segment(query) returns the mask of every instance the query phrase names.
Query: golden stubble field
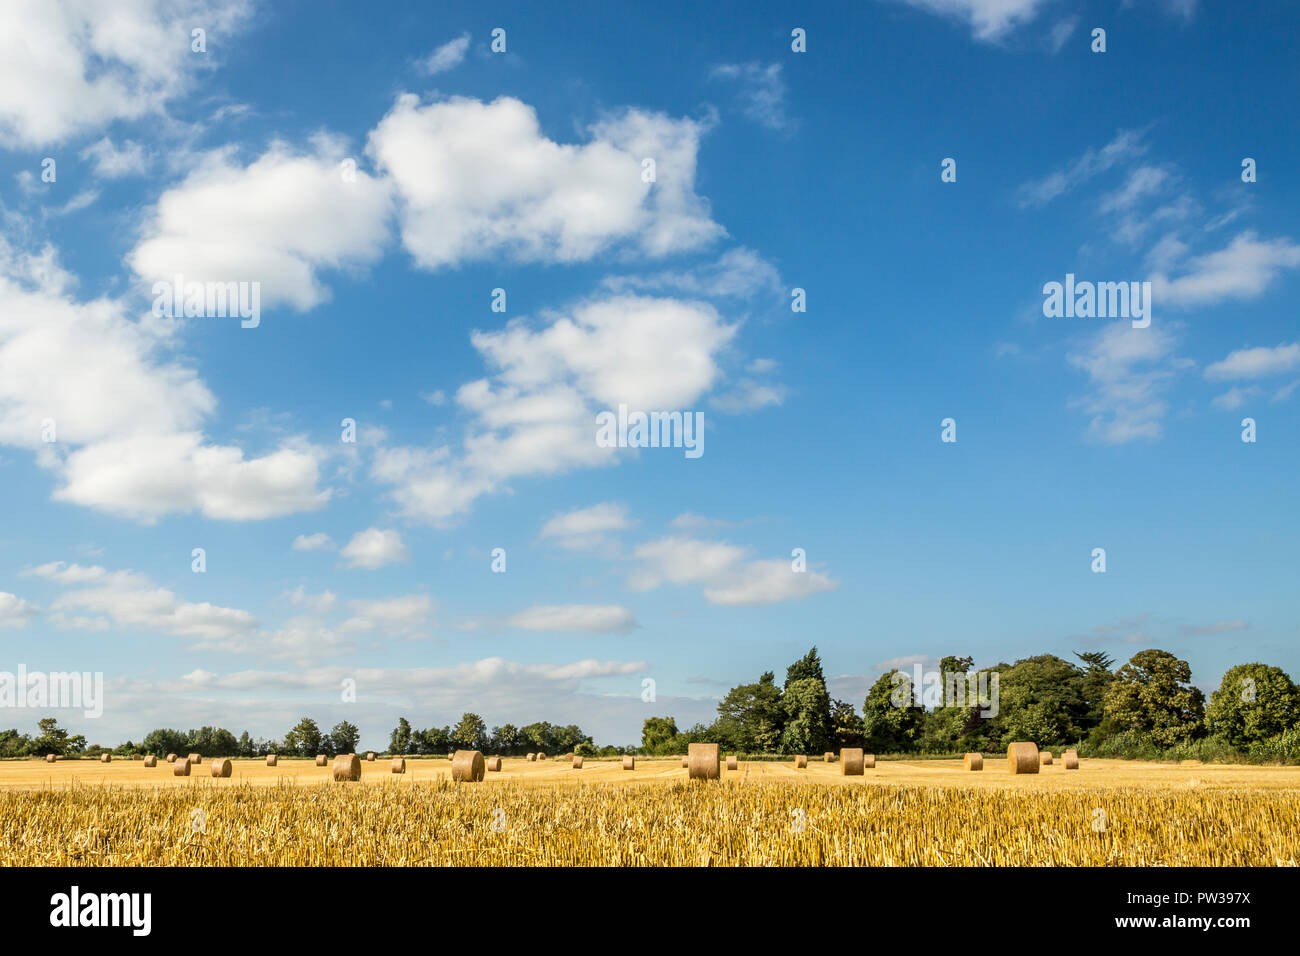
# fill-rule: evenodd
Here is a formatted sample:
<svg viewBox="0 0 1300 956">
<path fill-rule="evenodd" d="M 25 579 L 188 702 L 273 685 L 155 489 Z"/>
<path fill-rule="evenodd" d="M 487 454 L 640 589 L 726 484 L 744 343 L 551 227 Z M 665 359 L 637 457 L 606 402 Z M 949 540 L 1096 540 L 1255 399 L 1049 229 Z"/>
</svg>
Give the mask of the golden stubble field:
<svg viewBox="0 0 1300 956">
<path fill-rule="evenodd" d="M 282 759 L 276 768 L 257 760 L 235 760 L 231 779 L 214 779 L 205 766 L 188 778 L 176 778 L 164 762 L 152 769 L 131 761 L 0 762 L 0 865 L 620 865 L 1204 865 L 1293 866 L 1300 857 L 1300 768 L 1085 760 L 1077 771 L 1045 766 L 1038 775 L 1012 776 L 1001 759 L 989 759 L 982 772 L 965 772 L 960 761 L 880 761 L 861 778 L 842 778 L 839 764 L 744 762 L 720 782 L 688 784 L 679 760 L 638 760 L 636 771 L 623 771 L 620 762 L 588 759 L 579 771 L 561 759 L 535 763 L 509 758 L 480 784 L 452 784 L 446 759 L 408 759 L 406 775 L 391 774 L 388 761 L 363 762 L 360 783 L 336 783 L 310 760 Z"/>
</svg>

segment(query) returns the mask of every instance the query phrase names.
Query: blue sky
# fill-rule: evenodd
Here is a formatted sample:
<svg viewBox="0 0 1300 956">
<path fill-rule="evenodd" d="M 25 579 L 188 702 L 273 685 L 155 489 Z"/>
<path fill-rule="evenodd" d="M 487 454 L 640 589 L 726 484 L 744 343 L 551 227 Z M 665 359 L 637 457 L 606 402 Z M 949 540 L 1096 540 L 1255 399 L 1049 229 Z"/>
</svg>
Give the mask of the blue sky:
<svg viewBox="0 0 1300 956">
<path fill-rule="evenodd" d="M 111 19 L 94 4 L 20 4 L 0 27 L 0 478 L 7 507 L 0 533 L 0 669 L 103 671 L 107 684 L 104 716 L 56 715 L 97 742 L 206 723 L 278 737 L 302 714 L 359 724 L 365 746 L 382 747 L 399 714 L 424 727 L 476 710 L 490 723 L 577 722 L 601 742 L 634 743 L 647 715 L 707 720 L 725 689 L 819 646 L 835 695 L 859 705 L 872 679 L 894 666 L 968 653 L 980 664 L 1099 648 L 1122 660 L 1151 645 L 1185 656 L 1206 689 L 1232 664 L 1259 659 L 1299 675 L 1296 572 L 1300 247 L 1297 231 L 1295 8 L 1267 1 L 1231 18 L 1196 0 L 1077 4 L 1037 0 L 900 0 L 804 11 L 797 5 L 584 5 L 563 16 L 518 4 L 355 5 L 196 0 L 183 6 L 134 3 Z M 678 448 L 597 448 L 594 415 L 618 406 L 704 412 L 706 453 L 692 461 Z M 229 317 L 155 318 L 152 285 L 179 272 L 194 281 L 258 283 L 263 308 L 256 329 Z M 1153 283 L 1153 320 L 1043 317 L 1043 286 L 1070 273 L 1085 281 Z M 29 729 L 37 715 L 21 710 L 0 723 Z M 1090 571 L 1095 547 L 1107 549 L 1106 574 Z M 806 290 L 807 312 L 791 311 L 791 289 Z M 957 442 L 939 441 L 946 417 L 957 420 Z M 206 29 L 206 51 L 191 51 L 191 28 Z M 506 549 L 506 573 L 492 573 L 493 548 Z"/>
</svg>

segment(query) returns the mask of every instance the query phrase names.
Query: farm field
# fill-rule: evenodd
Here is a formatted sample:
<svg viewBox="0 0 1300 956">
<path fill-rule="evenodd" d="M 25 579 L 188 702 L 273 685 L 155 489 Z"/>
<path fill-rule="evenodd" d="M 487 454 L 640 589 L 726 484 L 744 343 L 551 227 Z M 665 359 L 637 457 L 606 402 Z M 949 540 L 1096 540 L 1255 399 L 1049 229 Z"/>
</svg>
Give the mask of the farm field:
<svg viewBox="0 0 1300 956">
<path fill-rule="evenodd" d="M 232 778 L 174 777 L 166 764 L 146 770 L 140 762 L 8 761 L 0 765 L 0 865 L 310 865 L 377 866 L 511 865 L 987 865 L 1292 866 L 1300 856 L 1300 768 L 1085 760 L 1076 772 L 1053 764 L 1036 775 L 1012 776 L 1001 759 L 989 758 L 982 772 L 964 772 L 960 761 L 880 761 L 861 778 L 842 778 L 838 763 L 743 762 L 716 784 L 688 784 L 679 760 L 639 760 L 636 771 L 590 757 L 579 771 L 560 759 L 537 763 L 509 758 L 480 784 L 453 784 L 444 759 L 408 759 L 406 775 L 390 774 L 388 761 L 364 762 L 360 784 L 337 784 L 310 760 L 284 760 L 273 769 L 260 760 L 236 760 Z"/>
</svg>

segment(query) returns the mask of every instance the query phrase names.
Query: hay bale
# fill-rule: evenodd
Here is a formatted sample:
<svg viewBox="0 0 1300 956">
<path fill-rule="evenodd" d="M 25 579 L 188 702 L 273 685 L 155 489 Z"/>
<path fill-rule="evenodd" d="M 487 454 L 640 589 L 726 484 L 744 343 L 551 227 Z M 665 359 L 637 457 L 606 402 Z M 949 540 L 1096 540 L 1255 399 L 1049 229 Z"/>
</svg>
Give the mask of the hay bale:
<svg viewBox="0 0 1300 956">
<path fill-rule="evenodd" d="M 272 767 L 277 766 L 278 760 L 278 756 L 275 754 L 266 754 L 266 765 Z"/>
<path fill-rule="evenodd" d="M 166 759 L 168 763 L 175 763 L 177 759 L 177 755 L 173 753 L 168 754 Z"/>
<path fill-rule="evenodd" d="M 1039 757 L 1037 745 L 1031 742 L 1013 742 L 1008 747 L 1007 757 L 1010 773 L 1015 774 L 1034 774 L 1039 772 Z"/>
<path fill-rule="evenodd" d="M 141 754 L 134 754 L 130 757 L 132 761 L 137 761 L 142 759 Z"/>
<path fill-rule="evenodd" d="M 843 748 L 840 753 L 841 773 L 845 776 L 862 776 L 864 767 L 864 752 L 862 748 Z"/>
<path fill-rule="evenodd" d="M 202 762 L 202 756 L 197 753 L 189 753 L 188 758 L 192 767 L 198 767 Z"/>
<path fill-rule="evenodd" d="M 143 758 L 143 765 L 147 768 L 154 768 L 157 764 L 157 757 L 152 755 Z"/>
<path fill-rule="evenodd" d="M 361 763 L 355 754 L 347 755 L 341 755 L 336 757 L 333 763 L 332 775 L 335 782 L 352 782 L 359 781 L 361 776 Z"/>
<path fill-rule="evenodd" d="M 1079 759 L 1076 750 L 1071 749 L 1064 752 L 1062 756 L 1062 761 L 1065 769 L 1070 770 L 1079 768 Z"/>
<path fill-rule="evenodd" d="M 807 755 L 797 755 L 795 758 L 795 767 L 798 769 L 803 769 L 807 767 Z"/>
<path fill-rule="evenodd" d="M 681 764 L 682 768 L 689 768 L 689 757 L 684 755 L 681 759 Z"/>
<path fill-rule="evenodd" d="M 367 762 L 374 762 L 376 759 L 376 754 L 373 752 L 367 752 L 366 757 Z"/>
<path fill-rule="evenodd" d="M 480 782 L 484 779 L 485 767 L 485 761 L 480 751 L 457 750 L 452 761 L 452 781 L 467 782 Z"/>
<path fill-rule="evenodd" d="M 720 761 L 720 745 L 715 743 L 690 743 L 688 747 L 688 779 L 693 780 L 716 780 L 721 778 Z"/>
<path fill-rule="evenodd" d="M 982 771 L 983 767 L 983 758 L 982 753 L 973 752 L 965 753 L 964 760 L 964 768 L 968 771 Z"/>
<path fill-rule="evenodd" d="M 630 755 L 626 755 L 622 757 L 622 770 L 635 770 L 635 757 Z"/>
<path fill-rule="evenodd" d="M 502 768 L 502 758 L 498 757 L 488 758 L 486 762 L 486 768 L 488 772 L 500 772 Z"/>
<path fill-rule="evenodd" d="M 391 772 L 395 774 L 404 774 L 406 771 L 406 766 L 404 758 L 398 757 L 393 759 L 391 765 Z"/>
<path fill-rule="evenodd" d="M 824 762 L 831 763 L 835 761 L 835 754 L 832 752 L 825 752 L 824 755 Z"/>
<path fill-rule="evenodd" d="M 109 763 L 112 759 L 112 755 L 109 753 L 105 753 L 100 756 L 100 761 L 104 763 Z"/>
<path fill-rule="evenodd" d="M 232 774 L 232 764 L 229 759 L 221 758 L 217 758 L 212 761 L 210 766 L 211 776 L 215 778 L 229 778 Z"/>
<path fill-rule="evenodd" d="M 530 762 L 535 762 L 537 758 L 536 753 L 527 753 L 526 756 L 526 760 Z"/>
<path fill-rule="evenodd" d="M 738 769 L 738 758 L 733 755 L 727 757 L 726 768 L 729 771 L 734 771 Z"/>
<path fill-rule="evenodd" d="M 1040 760 L 1040 765 L 1046 766 L 1053 764 L 1053 754 L 1049 751 L 1044 751 L 1039 754 Z"/>
<path fill-rule="evenodd" d="M 544 761 L 548 759 L 546 754 L 543 752 L 538 752 L 537 757 L 538 761 Z"/>
<path fill-rule="evenodd" d="M 581 769 L 583 765 L 583 757 L 578 755 L 572 756 L 572 769 Z"/>
<path fill-rule="evenodd" d="M 318 754 L 315 759 L 315 765 L 318 767 L 323 767 L 328 766 L 328 757 L 323 754 Z"/>
<path fill-rule="evenodd" d="M 173 772 L 174 776 L 190 776 L 191 770 L 191 765 L 188 758 L 180 758 L 173 762 Z"/>
<path fill-rule="evenodd" d="M 57 761 L 57 756 L 52 753 L 46 755 L 45 760 L 48 763 L 53 763 Z"/>
</svg>

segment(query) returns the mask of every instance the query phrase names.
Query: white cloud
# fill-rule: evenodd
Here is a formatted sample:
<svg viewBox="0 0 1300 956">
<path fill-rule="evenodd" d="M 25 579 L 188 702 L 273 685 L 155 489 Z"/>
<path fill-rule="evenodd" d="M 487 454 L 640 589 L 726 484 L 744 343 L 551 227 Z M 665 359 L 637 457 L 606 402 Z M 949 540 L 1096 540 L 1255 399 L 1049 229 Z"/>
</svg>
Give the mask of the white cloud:
<svg viewBox="0 0 1300 956">
<path fill-rule="evenodd" d="M 421 68 L 427 74 L 431 75 L 448 71 L 456 67 L 464 60 L 470 44 L 470 33 L 464 33 L 458 37 L 438 47 L 431 55 L 421 62 Z"/>
<path fill-rule="evenodd" d="M 227 149 L 206 154 L 183 182 L 165 191 L 146 220 L 142 239 L 126 258 L 135 273 L 148 285 L 183 275 L 186 282 L 260 282 L 262 306 L 285 302 L 301 312 L 327 300 L 330 294 L 317 275 L 321 269 L 358 269 L 377 261 L 387 243 L 392 207 L 388 184 L 356 168 L 353 181 L 346 179 L 341 165 L 346 157 L 342 144 L 324 135 L 315 137 L 313 154 L 299 155 L 278 141 L 249 166 L 241 166 Z"/>
<path fill-rule="evenodd" d="M 1058 21 L 1052 26 L 1048 42 L 1053 54 L 1059 53 L 1076 29 L 1079 21 L 1079 16 L 1071 16 Z"/>
<path fill-rule="evenodd" d="M 215 67 L 215 53 L 191 54 L 190 30 L 199 24 L 208 31 L 209 41 L 230 35 L 248 19 L 252 5 L 244 0 L 136 0 L 130 3 L 101 3 L 96 0 L 8 0 L 0 26 L 0 137 L 28 147 L 56 143 L 82 132 L 103 127 L 118 119 L 128 120 L 162 113 L 167 103 L 188 91 L 198 72 Z"/>
<path fill-rule="evenodd" d="M 555 516 L 547 521 L 540 532 L 541 538 L 556 541 L 560 546 L 575 550 L 592 550 L 609 544 L 608 534 L 632 528 L 634 522 L 628 517 L 625 505 L 610 503 L 601 503 L 587 508 L 579 509 Z"/>
<path fill-rule="evenodd" d="M 712 603 L 722 605 L 762 605 L 805 598 L 821 592 L 836 590 L 839 584 L 821 573 L 810 570 L 799 572 L 794 571 L 790 560 L 778 559 L 749 562 L 734 579 L 704 590 L 705 597 Z"/>
<path fill-rule="evenodd" d="M 628 585 L 634 590 L 650 590 L 663 583 L 682 584 L 714 580 L 735 568 L 747 554 L 746 549 L 718 541 L 705 541 L 682 536 L 671 536 L 642 543 L 631 554 L 642 565 L 629 576 Z"/>
<path fill-rule="evenodd" d="M 370 528 L 356 533 L 340 553 L 347 560 L 350 567 L 359 567 L 373 570 L 395 562 L 406 561 L 410 556 L 397 531 Z"/>
<path fill-rule="evenodd" d="M 53 498 L 148 521 L 167 513 L 197 511 L 208 517 L 233 520 L 263 518 L 322 507 L 330 494 L 317 489 L 319 452 L 300 440 L 290 439 L 264 457 L 248 459 L 239 447 L 212 444 L 200 429 L 216 409 L 216 401 L 194 371 L 166 353 L 175 327 L 147 318 L 133 318 L 124 302 L 106 298 L 81 303 L 69 294 L 73 279 L 59 267 L 54 251 L 48 247 L 39 255 L 15 255 L 0 239 L 0 443 L 32 450 L 38 463 L 61 476 Z M 54 425 L 56 444 L 42 440 L 48 423 Z"/>
<path fill-rule="evenodd" d="M 748 118 L 772 130 L 783 130 L 791 125 L 785 111 L 786 84 L 782 75 L 782 66 L 779 62 L 765 65 L 758 63 L 741 64 L 720 64 L 710 72 L 713 77 L 734 81 L 739 84 L 743 112 Z"/>
<path fill-rule="evenodd" d="M 1172 181 L 1174 175 L 1167 169 L 1155 166 L 1142 166 L 1133 170 L 1120 188 L 1102 197 L 1099 209 L 1102 214 L 1128 211 L 1141 201 L 1159 193 Z"/>
<path fill-rule="evenodd" d="M 1291 396 L 1300 385 L 1300 379 L 1297 379 L 1277 390 L 1270 400 L 1275 403 L 1284 401 Z"/>
<path fill-rule="evenodd" d="M 778 384 L 765 384 L 743 377 L 729 390 L 716 396 L 711 403 L 715 408 L 728 413 L 742 413 L 783 404 L 787 393 L 785 386 Z"/>
<path fill-rule="evenodd" d="M 1090 417 L 1088 436 L 1104 443 L 1119 444 L 1141 438 L 1152 439 L 1159 437 L 1167 406 L 1164 395 L 1177 368 L 1182 364 L 1173 358 L 1174 338 L 1170 330 L 1154 324 L 1144 329 L 1134 329 L 1127 320 L 1107 324 L 1088 340 L 1086 347 L 1068 354 L 1068 364 L 1087 372 L 1092 390 L 1078 403 Z"/>
<path fill-rule="evenodd" d="M 36 607 L 23 599 L 12 593 L 0 591 L 0 628 L 13 628 L 25 626 L 36 611 Z"/>
<path fill-rule="evenodd" d="M 508 618 L 506 622 L 508 626 L 529 630 L 595 633 L 629 633 L 636 625 L 632 612 L 625 607 L 614 605 L 559 605 L 531 607 Z"/>
<path fill-rule="evenodd" d="M 618 243 L 631 242 L 653 257 L 698 247 L 726 233 L 710 219 L 707 203 L 694 193 L 696 157 L 704 126 L 694 121 L 630 110 L 592 126 L 590 141 L 582 145 L 559 144 L 543 136 L 534 109 L 517 99 L 503 96 L 489 103 L 459 96 L 421 106 L 417 96 L 405 93 L 371 133 L 366 151 L 392 180 L 401 198 L 400 222 L 403 242 L 418 264 L 431 270 L 504 253 L 522 261 L 576 262 L 589 259 Z M 642 181 L 642 159 L 656 161 L 656 182 Z"/>
<path fill-rule="evenodd" d="M 1254 232 L 1248 230 L 1238 235 L 1222 249 L 1190 259 L 1182 270 L 1182 274 L 1171 278 L 1162 272 L 1152 275 L 1152 290 L 1157 302 L 1186 307 L 1213 304 L 1224 300 L 1257 298 L 1276 279 L 1282 270 L 1300 267 L 1300 246 L 1286 238 L 1259 241 Z"/>
<path fill-rule="evenodd" d="M 1142 140 L 1143 132 L 1131 131 L 1120 131 L 1113 140 L 1100 150 L 1091 148 L 1067 167 L 1053 172 L 1042 179 L 1026 183 L 1020 187 L 1017 194 L 1021 206 L 1042 206 L 1121 162 L 1140 156 L 1147 150 Z"/>
<path fill-rule="evenodd" d="M 981 41 L 992 42 L 999 40 L 1016 27 L 1035 18 L 1040 8 L 1045 5 L 1046 0 L 901 0 L 909 5 L 933 13 L 969 23 L 974 36 Z"/>
<path fill-rule="evenodd" d="M 1229 410 L 1236 410 L 1260 394 L 1260 390 L 1252 385 L 1248 387 L 1234 387 L 1213 399 L 1211 404 Z"/>
<path fill-rule="evenodd" d="M 346 632 L 361 632 L 377 631 L 396 634 L 404 634 L 429 622 L 435 607 L 434 602 L 426 594 L 413 594 L 403 596 L 373 600 L 354 600 L 349 602 L 354 614 L 340 625 L 340 630 Z"/>
<path fill-rule="evenodd" d="M 1300 342 L 1287 344 L 1283 343 L 1273 347 L 1257 347 L 1235 350 L 1222 360 L 1211 364 L 1205 370 L 1205 378 L 1213 380 L 1250 379 L 1285 373 L 1300 365 Z"/>
<path fill-rule="evenodd" d="M 305 586 L 299 585 L 295 590 L 283 592 L 280 597 L 296 607 L 303 607 L 314 613 L 324 613 L 333 609 L 337 602 L 337 595 L 327 590 L 317 594 L 312 594 L 306 591 Z"/>
<path fill-rule="evenodd" d="M 713 262 L 682 271 L 667 271 L 643 275 L 623 275 L 606 277 L 602 282 L 603 287 L 616 292 L 632 290 L 651 291 L 670 291 L 713 298 L 734 298 L 747 299 L 763 295 L 778 296 L 782 294 L 780 275 L 775 267 L 756 252 L 744 247 L 737 247 L 726 252 Z"/>
<path fill-rule="evenodd" d="M 101 179 L 115 179 L 135 175 L 143 175 L 147 167 L 147 163 L 144 151 L 140 144 L 127 139 L 119 150 L 111 139 L 107 136 L 81 150 L 80 158 L 94 162 L 96 176 Z"/>
<path fill-rule="evenodd" d="M 721 376 L 715 356 L 733 339 L 737 327 L 724 324 L 716 310 L 706 303 L 628 295 L 581 302 L 566 316 L 551 314 L 549 324 L 535 331 L 517 319 L 498 332 L 475 332 L 470 340 L 496 373 L 492 378 L 470 382 L 459 389 L 455 400 L 475 417 L 459 454 L 447 446 L 431 449 L 400 447 L 378 449 L 372 471 L 374 478 L 394 486 L 392 495 L 407 516 L 437 522 L 467 511 L 479 496 L 498 490 L 512 477 L 561 473 L 576 468 L 612 464 L 619 460 L 619 450 L 596 445 L 595 412 L 625 405 L 638 410 L 687 410 Z"/>
<path fill-rule="evenodd" d="M 293 550 L 301 551 L 334 550 L 336 546 L 328 534 L 321 532 L 308 535 L 300 534 L 294 538 L 291 546 Z"/>
</svg>

